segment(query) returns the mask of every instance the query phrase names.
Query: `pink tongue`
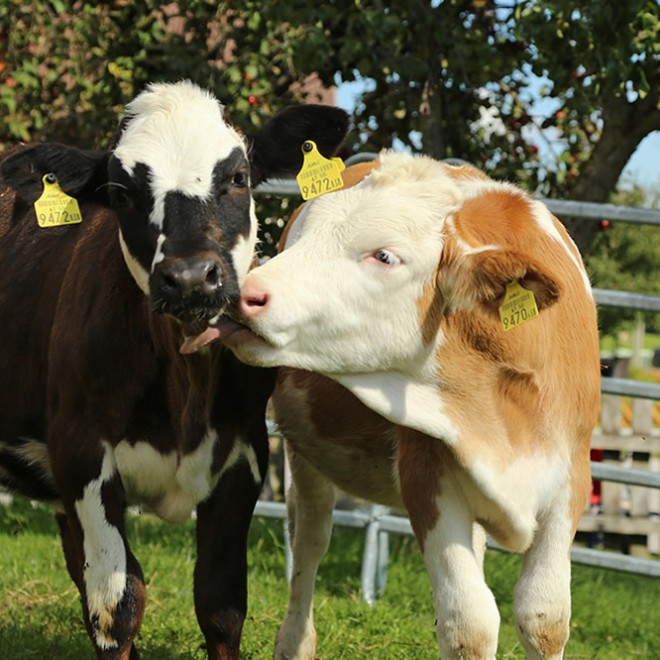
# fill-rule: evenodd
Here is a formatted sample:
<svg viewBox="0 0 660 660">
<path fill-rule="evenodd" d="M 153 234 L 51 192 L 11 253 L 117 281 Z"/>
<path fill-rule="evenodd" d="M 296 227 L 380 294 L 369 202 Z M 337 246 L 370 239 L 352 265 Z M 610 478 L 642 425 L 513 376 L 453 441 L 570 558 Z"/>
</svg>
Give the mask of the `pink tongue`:
<svg viewBox="0 0 660 660">
<path fill-rule="evenodd" d="M 216 327 L 209 327 L 198 335 L 190 337 L 186 337 L 180 348 L 180 354 L 193 354 L 210 343 L 220 338 L 221 334 L 220 329 Z"/>
<path fill-rule="evenodd" d="M 222 317 L 217 325 L 207 327 L 204 331 L 197 335 L 185 338 L 179 350 L 181 354 L 191 354 L 196 352 L 205 346 L 213 342 L 224 339 L 239 330 L 245 327 L 228 317 Z"/>
</svg>

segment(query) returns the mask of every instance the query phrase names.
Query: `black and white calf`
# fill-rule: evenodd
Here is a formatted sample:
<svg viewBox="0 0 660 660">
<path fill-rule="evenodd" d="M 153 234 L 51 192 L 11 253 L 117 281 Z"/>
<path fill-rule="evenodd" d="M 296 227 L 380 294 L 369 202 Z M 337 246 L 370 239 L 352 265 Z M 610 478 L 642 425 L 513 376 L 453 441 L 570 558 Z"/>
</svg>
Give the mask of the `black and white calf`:
<svg viewBox="0 0 660 660">
<path fill-rule="evenodd" d="M 58 144 L 41 144 L 15 151 L 1 162 L 0 213 L 0 485 L 8 490 L 55 504 L 68 569 L 81 594 L 86 626 L 98 658 L 137 658 L 133 643 L 142 619 L 146 593 L 140 566 L 127 544 L 123 517 L 128 504 L 142 503 L 167 521 L 182 521 L 196 508 L 198 557 L 195 572 L 195 606 L 210 658 L 237 658 L 247 603 L 246 537 L 267 464 L 266 403 L 273 384 L 273 372 L 246 367 L 218 344 L 184 357 L 180 346 L 209 327 L 222 328 L 224 310 L 236 301 L 241 284 L 253 260 L 257 229 L 251 187 L 271 176 L 292 176 L 302 164 L 301 143 L 311 138 L 330 156 L 346 134 L 347 117 L 341 110 L 319 106 L 296 106 L 286 110 L 251 137 L 240 134 L 223 120 L 223 108 L 213 96 L 188 82 L 152 85 L 129 104 L 116 148 L 111 152 L 85 152 Z M 78 199 L 83 219 L 78 225 L 39 228 L 33 207 L 47 174 L 54 174 L 63 190 Z"/>
</svg>

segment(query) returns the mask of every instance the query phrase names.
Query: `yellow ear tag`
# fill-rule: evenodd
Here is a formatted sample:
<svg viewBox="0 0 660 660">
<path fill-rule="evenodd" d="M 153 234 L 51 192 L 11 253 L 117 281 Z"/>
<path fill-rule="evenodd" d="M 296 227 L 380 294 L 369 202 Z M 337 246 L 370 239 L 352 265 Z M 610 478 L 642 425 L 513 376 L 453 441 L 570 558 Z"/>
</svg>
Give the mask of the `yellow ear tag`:
<svg viewBox="0 0 660 660">
<path fill-rule="evenodd" d="M 341 173 L 345 168 L 343 161 L 337 157 L 327 159 L 319 153 L 317 146 L 313 141 L 308 140 L 303 143 L 302 148 L 304 159 L 302 168 L 296 177 L 303 199 L 308 200 L 325 193 L 334 191 L 343 188 Z"/>
<path fill-rule="evenodd" d="M 534 294 L 531 290 L 524 289 L 516 280 L 507 285 L 504 299 L 499 308 L 502 327 L 504 331 L 508 331 L 538 316 L 538 310 Z"/>
<path fill-rule="evenodd" d="M 39 226 L 43 228 L 81 223 L 82 217 L 77 200 L 62 191 L 54 174 L 50 173 L 43 176 L 42 181 L 44 185 L 44 189 L 40 197 L 35 201 L 34 206 Z"/>
</svg>

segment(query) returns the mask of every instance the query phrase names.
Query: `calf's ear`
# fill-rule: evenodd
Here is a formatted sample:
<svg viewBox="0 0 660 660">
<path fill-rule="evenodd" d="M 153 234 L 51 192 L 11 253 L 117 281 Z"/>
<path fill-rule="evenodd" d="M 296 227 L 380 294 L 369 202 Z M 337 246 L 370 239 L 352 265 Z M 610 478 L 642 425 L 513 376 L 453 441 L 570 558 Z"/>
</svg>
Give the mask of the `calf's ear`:
<svg viewBox="0 0 660 660">
<path fill-rule="evenodd" d="M 37 200 L 43 191 L 42 179 L 45 174 L 54 173 L 63 191 L 72 196 L 81 197 L 94 193 L 98 187 L 107 182 L 107 164 L 110 153 L 103 151 L 85 151 L 57 143 L 45 143 L 34 145 L 16 152 L 0 163 L 0 173 L 5 183 L 16 190 L 19 197 L 30 205 Z"/>
<path fill-rule="evenodd" d="M 548 269 L 529 256 L 518 252 L 505 249 L 493 249 L 458 257 L 449 269 L 440 269 L 440 285 L 448 286 L 446 294 L 452 308 L 464 308 L 478 304 L 495 313 L 503 300 L 507 285 L 515 280 L 525 289 L 533 291 L 539 312 L 557 302 L 561 294 L 560 284 Z"/>
<path fill-rule="evenodd" d="M 335 153 L 347 134 L 349 126 L 349 115 L 342 109 L 329 106 L 310 104 L 304 104 L 287 108 L 276 115 L 262 128 L 254 134 L 248 136 L 253 185 L 257 185 L 270 177 L 291 178 L 300 171 L 303 161 L 301 146 L 305 140 L 311 140 L 315 142 L 321 154 L 329 158 Z"/>
</svg>

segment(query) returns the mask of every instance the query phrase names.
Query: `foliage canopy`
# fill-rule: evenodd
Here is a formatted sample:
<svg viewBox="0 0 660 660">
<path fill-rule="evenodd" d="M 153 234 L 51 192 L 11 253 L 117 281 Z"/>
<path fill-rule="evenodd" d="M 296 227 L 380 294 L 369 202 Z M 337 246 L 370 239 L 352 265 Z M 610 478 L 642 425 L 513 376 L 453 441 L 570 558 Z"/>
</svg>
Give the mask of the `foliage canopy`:
<svg viewBox="0 0 660 660">
<path fill-rule="evenodd" d="M 481 165 L 493 176 L 513 180 L 543 195 L 606 202 L 629 158 L 645 135 L 660 128 L 660 11 L 655 0 L 619 2 L 552 0 L 328 0 L 321 4 L 304 0 L 284 2 L 186 0 L 160 5 L 143 0 L 91 3 L 60 0 L 5 0 L 0 7 L 0 83 L 0 144 L 51 139 L 104 148 L 112 143 L 121 108 L 150 81 L 190 78 L 216 92 L 240 126 L 257 125 L 268 115 L 314 91 L 306 82 L 315 76 L 325 85 L 361 80 L 367 85 L 354 112 L 354 132 L 348 147 L 354 150 L 376 150 L 396 144 L 442 158 L 456 157 Z M 595 222 L 566 222 L 580 248 L 586 253 L 598 230 Z"/>
</svg>

